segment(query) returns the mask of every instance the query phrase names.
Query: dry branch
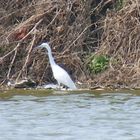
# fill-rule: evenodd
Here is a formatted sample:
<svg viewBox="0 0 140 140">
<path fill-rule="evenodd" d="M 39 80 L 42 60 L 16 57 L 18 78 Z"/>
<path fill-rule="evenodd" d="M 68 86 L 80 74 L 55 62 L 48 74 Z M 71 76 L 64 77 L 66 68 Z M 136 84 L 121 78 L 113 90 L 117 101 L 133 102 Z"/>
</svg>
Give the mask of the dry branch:
<svg viewBox="0 0 140 140">
<path fill-rule="evenodd" d="M 33 0 L 29 1 L 23 0 L 10 1 L 6 2 L 2 0 L 0 7 L 4 10 L 0 15 L 1 16 L 0 21 L 1 22 L 0 29 L 0 39 L 1 43 L 0 48 L 0 83 L 6 79 L 18 80 L 26 77 L 30 77 L 36 82 L 41 83 L 52 82 L 53 80 L 46 54 L 42 51 L 38 51 L 33 47 L 46 41 L 50 43 L 55 58 L 59 65 L 64 64 L 64 67 L 76 81 L 86 82 L 90 85 L 103 85 L 107 86 L 112 84 L 122 86 L 132 86 L 130 87 L 140 86 L 140 46 L 140 23 L 139 19 L 140 13 L 140 2 L 137 0 L 127 0 L 120 11 L 111 10 L 101 16 L 100 13 L 103 7 L 104 7 L 109 3 L 113 3 L 113 0 L 103 0 L 95 7 L 90 3 L 97 3 L 93 0 L 84 1 L 78 0 L 73 0 L 69 1 L 63 0 L 55 1 L 57 0 L 39 0 L 41 1 Z M 93 53 L 97 55 L 106 55 L 110 57 L 109 68 L 105 72 L 95 75 L 89 72 L 87 68 L 88 60 L 86 60 L 89 55 Z"/>
</svg>

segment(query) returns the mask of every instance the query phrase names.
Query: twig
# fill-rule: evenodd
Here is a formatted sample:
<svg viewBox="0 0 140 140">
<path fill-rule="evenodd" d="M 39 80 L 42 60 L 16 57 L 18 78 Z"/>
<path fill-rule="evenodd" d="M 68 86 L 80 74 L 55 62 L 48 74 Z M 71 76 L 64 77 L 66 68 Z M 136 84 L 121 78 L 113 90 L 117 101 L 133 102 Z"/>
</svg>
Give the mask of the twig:
<svg viewBox="0 0 140 140">
<path fill-rule="evenodd" d="M 49 65 L 49 62 L 44 70 L 43 74 L 39 80 L 39 84 L 41 84 L 41 82 L 42 82 L 46 71 Z"/>
<path fill-rule="evenodd" d="M 91 24 L 85 28 L 79 35 L 69 46 L 70 47 L 68 47 L 63 51 L 62 55 L 66 53 L 68 50 L 69 52 L 69 50 L 78 39 L 83 35 L 85 31 L 93 25 L 94 24 Z"/>
<path fill-rule="evenodd" d="M 15 53 L 11 62 L 9 68 L 7 76 L 7 79 L 9 79 L 10 73 L 14 62 L 17 54 L 17 49 L 15 51 Z M 17 46 L 19 46 L 19 42 L 18 45 Z M 17 48 L 18 48 L 19 47 L 15 47 Z"/>
<path fill-rule="evenodd" d="M 29 30 L 31 31 L 27 33 L 29 34 L 25 34 L 27 35 L 22 38 L 14 49 L 1 58 L 1 61 L 6 57 L 13 53 L 15 51 L 14 57 L 13 58 L 10 64 L 7 76 L 7 79 L 9 79 L 10 73 L 14 62 L 17 54 L 17 50 L 20 45 L 24 39 L 30 35 L 37 27 L 42 21 L 44 19 L 40 19 L 35 25 L 32 29 L 33 30 Z M 29 56 L 33 46 L 35 40 L 35 36 L 34 34 L 33 42 L 29 50 L 26 61 L 23 67 L 16 80 L 19 79 L 20 76 L 22 71 L 26 65 L 26 64 L 28 61 Z"/>
<path fill-rule="evenodd" d="M 16 47 L 12 50 L 2 57 L 0 59 L 1 61 L 5 58 L 11 54 L 15 51 L 16 51 L 16 50 L 20 45 L 20 43 L 18 43 Z"/>
<path fill-rule="evenodd" d="M 60 10 L 59 10 L 51 21 L 47 26 L 46 29 L 48 29 L 48 28 L 55 20 L 59 14 L 60 12 Z"/>
<path fill-rule="evenodd" d="M 29 34 L 27 34 L 20 40 L 19 41 L 19 42 L 15 48 L 2 57 L 0 59 L 1 61 L 5 58 L 11 54 L 15 51 L 16 51 L 16 49 L 20 46 L 21 42 L 31 34 L 42 21 L 44 19 L 40 19 L 35 25 L 28 33 Z"/>
<path fill-rule="evenodd" d="M 25 63 L 24 64 L 18 75 L 16 79 L 16 83 L 17 82 L 19 78 L 21 75 L 21 74 L 25 69 L 29 59 L 30 54 L 34 45 L 36 37 L 36 34 L 34 34 L 33 39 L 31 43 L 31 45 L 28 52 Z"/>
<path fill-rule="evenodd" d="M 44 19 L 40 19 L 35 25 L 32 29 L 22 40 L 24 40 L 27 36 L 33 32 L 34 32 L 33 40 L 32 40 L 30 48 L 27 55 L 26 60 L 23 66 L 18 75 L 16 79 L 17 82 L 19 78 L 20 77 L 22 72 L 25 68 L 29 59 L 30 54 L 34 44 L 36 38 L 36 34 L 35 31 L 37 27 L 42 21 Z"/>
</svg>

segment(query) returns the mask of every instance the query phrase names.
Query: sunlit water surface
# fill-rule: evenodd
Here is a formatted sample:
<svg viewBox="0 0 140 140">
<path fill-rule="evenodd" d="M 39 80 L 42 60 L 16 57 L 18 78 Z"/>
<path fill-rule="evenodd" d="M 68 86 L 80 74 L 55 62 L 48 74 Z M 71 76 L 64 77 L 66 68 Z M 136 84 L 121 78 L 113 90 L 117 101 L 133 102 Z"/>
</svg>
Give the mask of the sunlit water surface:
<svg viewBox="0 0 140 140">
<path fill-rule="evenodd" d="M 104 91 L 96 92 L 98 91 L 83 91 L 75 93 L 69 93 L 58 91 L 50 92 L 48 95 L 47 91 L 43 91 L 43 93 L 38 93 L 42 91 L 36 91 L 34 94 L 34 91 L 27 91 L 31 94 L 27 94 L 25 90 L 22 94 L 18 94 L 13 92 L 9 93 L 5 92 L 1 94 L 0 99 L 0 140 L 140 140 L 140 96 L 133 91 L 133 93 L 128 91 L 124 92 L 117 92 L 111 93 Z"/>
</svg>

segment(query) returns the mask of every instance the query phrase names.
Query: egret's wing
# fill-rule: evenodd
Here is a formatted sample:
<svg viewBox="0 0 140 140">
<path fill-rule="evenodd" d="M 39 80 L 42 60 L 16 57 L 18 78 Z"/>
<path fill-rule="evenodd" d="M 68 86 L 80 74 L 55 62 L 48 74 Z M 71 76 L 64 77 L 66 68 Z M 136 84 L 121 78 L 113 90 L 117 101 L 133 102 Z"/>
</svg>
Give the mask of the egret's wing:
<svg viewBox="0 0 140 140">
<path fill-rule="evenodd" d="M 74 83 L 67 72 L 62 68 L 60 66 L 56 65 L 52 67 L 53 74 L 55 79 L 60 83 L 64 84 L 65 85 L 72 89 L 76 89 L 76 87 Z"/>
</svg>

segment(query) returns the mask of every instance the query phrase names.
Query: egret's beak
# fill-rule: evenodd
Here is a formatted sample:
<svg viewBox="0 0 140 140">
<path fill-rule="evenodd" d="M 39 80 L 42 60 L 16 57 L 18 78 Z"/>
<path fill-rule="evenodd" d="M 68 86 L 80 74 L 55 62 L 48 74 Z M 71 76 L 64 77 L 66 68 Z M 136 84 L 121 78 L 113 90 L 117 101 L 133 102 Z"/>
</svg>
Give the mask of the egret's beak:
<svg viewBox="0 0 140 140">
<path fill-rule="evenodd" d="M 38 45 L 40 46 L 37 46 L 37 48 L 42 48 L 42 45 Z"/>
<path fill-rule="evenodd" d="M 44 46 L 40 45 L 35 48 L 37 49 L 42 49 L 43 47 Z"/>
</svg>

